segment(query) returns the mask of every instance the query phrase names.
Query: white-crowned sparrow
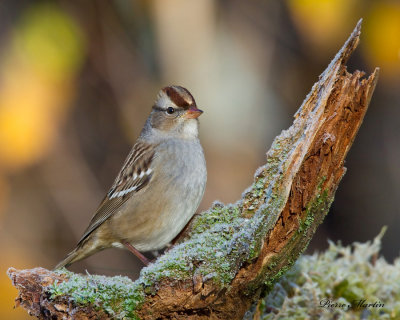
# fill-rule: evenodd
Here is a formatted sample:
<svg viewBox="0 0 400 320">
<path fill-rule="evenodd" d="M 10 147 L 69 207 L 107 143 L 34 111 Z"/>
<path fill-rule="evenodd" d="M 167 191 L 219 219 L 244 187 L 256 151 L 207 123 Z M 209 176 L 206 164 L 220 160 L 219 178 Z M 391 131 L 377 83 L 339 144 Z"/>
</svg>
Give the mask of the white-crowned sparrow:
<svg viewBox="0 0 400 320">
<path fill-rule="evenodd" d="M 161 249 L 176 237 L 195 213 L 203 196 L 207 177 L 206 166 L 203 151 L 198 138 L 198 118 L 203 112 L 197 108 L 194 98 L 187 89 L 179 86 L 168 86 L 160 91 L 151 112 L 139 137 L 125 161 L 111 188 L 98 208 L 89 225 L 76 247 L 66 258 L 57 265 L 56 269 L 66 266 L 85 258 L 101 250 L 112 247 L 127 248 L 147 264 L 148 260 L 138 251 L 148 251 Z"/>
</svg>

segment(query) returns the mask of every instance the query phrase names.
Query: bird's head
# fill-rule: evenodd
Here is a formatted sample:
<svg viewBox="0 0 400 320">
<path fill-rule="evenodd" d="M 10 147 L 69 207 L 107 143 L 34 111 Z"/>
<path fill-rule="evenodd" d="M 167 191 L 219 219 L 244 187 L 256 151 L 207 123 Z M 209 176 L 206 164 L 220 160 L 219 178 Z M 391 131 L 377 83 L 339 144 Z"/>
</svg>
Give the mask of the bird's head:
<svg viewBox="0 0 400 320">
<path fill-rule="evenodd" d="M 180 86 L 168 86 L 161 89 L 154 104 L 150 119 L 152 128 L 162 131 L 167 134 L 177 136 L 184 138 L 190 138 L 197 137 L 198 133 L 198 117 L 204 112 L 197 108 L 195 100 L 188 90 Z"/>
</svg>

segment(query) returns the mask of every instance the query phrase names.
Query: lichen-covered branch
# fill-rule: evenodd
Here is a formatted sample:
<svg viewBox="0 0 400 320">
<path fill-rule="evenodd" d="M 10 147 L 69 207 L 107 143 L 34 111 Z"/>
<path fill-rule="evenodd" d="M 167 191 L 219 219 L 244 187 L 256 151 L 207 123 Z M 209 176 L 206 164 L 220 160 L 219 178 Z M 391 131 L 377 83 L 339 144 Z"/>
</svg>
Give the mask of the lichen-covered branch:
<svg viewBox="0 0 400 320">
<path fill-rule="evenodd" d="M 77 275 L 66 271 L 56 273 L 42 269 L 19 271 L 11 268 L 8 272 L 14 285 L 21 291 L 17 301 L 34 315 L 44 319 L 69 317 L 105 319 L 110 317 L 119 318 L 150 319 L 241 319 L 246 311 L 296 260 L 306 247 L 328 210 L 345 169 L 343 163 L 364 117 L 377 80 L 378 69 L 366 79 L 361 71 L 348 74 L 345 63 L 359 42 L 360 22 L 347 41 L 314 86 L 296 114 L 293 125 L 278 136 L 267 154 L 266 164 L 256 172 L 254 183 L 235 204 L 225 205 L 217 203 L 193 219 L 178 243 L 148 267 L 143 268 L 139 279 L 133 282 L 126 278 Z"/>
</svg>

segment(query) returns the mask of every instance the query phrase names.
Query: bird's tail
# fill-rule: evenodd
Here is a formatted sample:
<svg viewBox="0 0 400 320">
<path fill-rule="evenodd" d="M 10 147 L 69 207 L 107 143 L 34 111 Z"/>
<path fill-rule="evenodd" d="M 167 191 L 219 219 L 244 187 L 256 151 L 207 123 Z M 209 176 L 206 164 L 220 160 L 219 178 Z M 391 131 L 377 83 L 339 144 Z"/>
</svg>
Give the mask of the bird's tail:
<svg viewBox="0 0 400 320">
<path fill-rule="evenodd" d="M 83 259 L 89 255 L 93 253 L 89 252 L 88 252 L 81 247 L 76 247 L 75 249 L 68 254 L 66 258 L 59 263 L 58 263 L 54 269 L 54 270 L 59 269 L 65 267 L 67 267 L 73 263 Z"/>
</svg>

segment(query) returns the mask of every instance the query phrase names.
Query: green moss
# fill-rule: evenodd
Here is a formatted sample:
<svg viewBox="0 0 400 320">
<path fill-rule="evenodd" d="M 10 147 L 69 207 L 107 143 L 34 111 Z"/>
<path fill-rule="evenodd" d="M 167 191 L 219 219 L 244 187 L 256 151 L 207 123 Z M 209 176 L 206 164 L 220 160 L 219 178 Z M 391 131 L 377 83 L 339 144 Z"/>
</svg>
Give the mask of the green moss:
<svg viewBox="0 0 400 320">
<path fill-rule="evenodd" d="M 322 222 L 323 217 L 328 213 L 331 204 L 333 200 L 333 196 L 329 196 L 328 190 L 321 191 L 319 187 L 319 191 L 313 200 L 308 204 L 306 209 L 305 218 L 301 222 L 297 232 L 300 234 L 305 234 L 305 231 L 309 230 L 312 227 L 316 227 L 315 223 L 316 215 L 320 216 L 322 219 L 318 219 Z"/>
<path fill-rule="evenodd" d="M 210 227 L 216 224 L 226 223 L 230 224 L 231 223 L 240 216 L 240 211 L 238 205 L 224 206 L 219 203 L 217 203 L 212 206 L 212 208 L 198 216 L 192 224 L 191 235 L 195 234 L 199 234 L 204 232 L 210 229 Z"/>
<path fill-rule="evenodd" d="M 261 312 L 260 320 L 279 319 L 308 319 L 313 318 L 325 320 L 332 319 L 357 319 L 364 318 L 368 314 L 368 319 L 400 319 L 400 258 L 396 259 L 393 264 L 389 264 L 382 257 L 377 259 L 384 230 L 373 241 L 365 243 L 356 243 L 347 247 L 337 244 L 330 243 L 329 249 L 323 253 L 310 256 L 302 256 L 288 272 L 274 285 L 272 289 L 259 305 Z M 385 306 L 379 307 L 361 308 L 356 305 L 360 299 L 366 299 L 367 303 L 379 302 Z M 326 300 L 347 306 L 343 308 L 324 308 L 320 306 L 320 301 Z"/>
<path fill-rule="evenodd" d="M 254 184 L 253 193 L 255 197 L 261 197 L 263 195 L 265 183 L 265 179 L 263 178 L 258 178 Z"/>
<path fill-rule="evenodd" d="M 60 283 L 55 283 L 47 289 L 51 296 L 51 299 L 56 299 L 63 296 L 67 296 L 70 301 L 80 305 L 90 305 L 97 309 L 102 309 L 107 312 L 110 316 L 116 319 L 140 319 L 136 316 L 135 311 L 144 301 L 144 294 L 141 287 L 126 277 L 117 276 L 112 278 L 108 277 L 95 275 L 85 276 L 75 274 L 64 269 L 56 271 L 56 273 L 65 275 L 68 280 Z"/>
<path fill-rule="evenodd" d="M 294 264 L 290 263 L 289 264 L 283 267 L 271 277 L 267 279 L 264 283 L 266 287 L 267 292 L 271 290 L 273 287 L 276 281 L 280 279 L 292 266 Z"/>
</svg>

